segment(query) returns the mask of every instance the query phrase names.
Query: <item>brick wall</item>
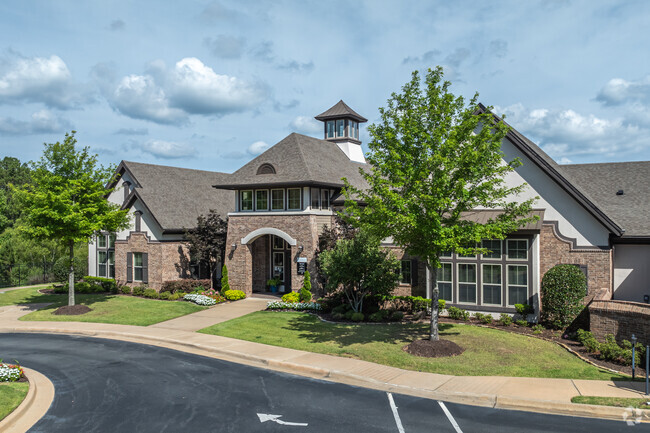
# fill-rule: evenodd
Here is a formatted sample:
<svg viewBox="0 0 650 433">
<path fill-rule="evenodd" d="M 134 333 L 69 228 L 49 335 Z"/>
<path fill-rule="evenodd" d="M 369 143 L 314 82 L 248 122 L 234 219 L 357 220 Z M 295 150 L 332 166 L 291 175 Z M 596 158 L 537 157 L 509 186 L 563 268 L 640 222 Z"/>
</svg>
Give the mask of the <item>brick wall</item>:
<svg viewBox="0 0 650 433">
<path fill-rule="evenodd" d="M 650 345 L 650 305 L 641 303 L 609 300 L 593 300 L 589 306 L 590 326 L 590 330 L 598 340 L 603 341 L 607 334 L 613 334 L 618 342 L 624 339 L 629 340 L 633 333 L 643 345 Z"/>
<path fill-rule="evenodd" d="M 115 279 L 119 285 L 137 286 L 144 283 L 139 282 L 127 283 L 127 252 L 148 253 L 148 281 L 146 285 L 159 291 L 164 281 L 180 279 L 189 276 L 189 266 L 187 248 L 183 242 L 150 242 L 145 233 L 132 232 L 125 241 L 115 241 Z"/>
<path fill-rule="evenodd" d="M 266 282 L 270 277 L 270 261 L 269 257 L 270 241 L 270 236 L 262 236 L 256 240 L 251 244 L 252 264 L 253 275 L 252 282 L 253 291 L 264 291 L 266 287 Z"/>
<path fill-rule="evenodd" d="M 587 250 L 581 249 L 573 249 L 571 241 L 563 239 L 556 233 L 553 225 L 544 223 L 540 232 L 540 280 L 547 271 L 557 264 L 572 264 L 587 265 L 589 294 L 585 301 L 589 301 L 597 290 L 605 289 L 611 294 L 612 262 L 612 254 L 611 249 L 603 250 L 595 248 Z"/>
</svg>

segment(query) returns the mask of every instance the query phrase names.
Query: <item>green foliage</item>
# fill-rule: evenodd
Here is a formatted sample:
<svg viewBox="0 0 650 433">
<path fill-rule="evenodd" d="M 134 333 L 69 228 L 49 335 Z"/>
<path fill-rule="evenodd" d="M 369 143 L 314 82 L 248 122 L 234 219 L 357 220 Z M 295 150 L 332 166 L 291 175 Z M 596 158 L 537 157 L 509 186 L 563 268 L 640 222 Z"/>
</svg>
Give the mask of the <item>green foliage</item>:
<svg viewBox="0 0 650 433">
<path fill-rule="evenodd" d="M 346 312 L 344 315 L 345 319 L 350 320 L 351 320 L 353 314 L 355 314 L 355 311 L 351 309 L 347 311 Z"/>
<path fill-rule="evenodd" d="M 520 319 L 515 321 L 516 324 L 523 327 L 528 327 L 529 324 L 527 320 Z"/>
<path fill-rule="evenodd" d="M 363 303 L 367 295 L 387 295 L 396 287 L 399 276 L 397 272 L 399 261 L 388 251 L 380 247 L 380 239 L 372 236 L 368 232 L 361 231 L 354 238 L 339 240 L 332 250 L 323 251 L 319 257 L 321 267 L 327 278 L 327 287 L 331 290 L 341 288 L 353 310 L 357 312 L 363 311 Z"/>
<path fill-rule="evenodd" d="M 350 319 L 355 322 L 360 322 L 364 320 L 365 318 L 364 314 L 360 312 L 356 312 L 352 314 L 351 315 Z"/>
<path fill-rule="evenodd" d="M 230 290 L 227 265 L 226 267 L 225 263 L 222 268 L 221 287 L 221 292 L 224 292 Z"/>
<path fill-rule="evenodd" d="M 133 296 L 143 296 L 147 287 L 145 286 L 137 286 L 132 289 L 132 292 Z"/>
<path fill-rule="evenodd" d="M 348 312 L 348 311 L 352 311 L 352 309 L 350 305 L 346 303 L 347 304 L 341 304 L 333 308 L 332 311 L 333 314 L 344 314 Z"/>
<path fill-rule="evenodd" d="M 388 320 L 391 315 L 391 311 L 387 310 L 380 310 L 368 316 L 368 320 L 372 322 L 380 322 Z"/>
<path fill-rule="evenodd" d="M 14 186 L 20 188 L 31 182 L 31 171 L 29 167 L 26 163 L 21 163 L 17 158 L 6 156 L 0 162 L 0 233 L 6 229 L 15 226 L 22 213 L 23 208 L 19 202 L 15 199 L 12 188 Z"/>
<path fill-rule="evenodd" d="M 300 302 L 311 302 L 312 297 L 312 293 L 305 287 L 302 287 L 299 294 L 299 298 Z"/>
<path fill-rule="evenodd" d="M 143 293 L 142 296 L 145 296 L 143 297 L 153 299 L 157 299 L 160 297 L 159 296 L 158 292 L 154 289 L 150 288 L 146 288 Z"/>
<path fill-rule="evenodd" d="M 231 301 L 235 301 L 246 298 L 246 294 L 242 291 L 238 290 L 230 290 L 223 292 L 223 296 L 227 299 Z"/>
<path fill-rule="evenodd" d="M 117 285 L 115 279 L 99 277 L 88 276 L 84 276 L 83 281 L 100 285 L 105 292 L 117 293 Z"/>
<path fill-rule="evenodd" d="M 515 304 L 515 309 L 522 319 L 526 320 L 527 316 L 534 313 L 534 311 L 533 307 L 528 304 Z"/>
<path fill-rule="evenodd" d="M 164 300 L 170 300 L 170 299 L 172 295 L 170 292 L 162 292 L 157 295 L 159 295 L 159 299 Z"/>
<path fill-rule="evenodd" d="M 541 334 L 544 329 L 544 327 L 540 324 L 536 324 L 532 326 L 533 333 L 536 334 Z"/>
<path fill-rule="evenodd" d="M 285 302 L 292 303 L 299 302 L 300 298 L 300 295 L 296 292 L 291 292 L 282 296 L 282 301 Z"/>
<path fill-rule="evenodd" d="M 312 287 L 311 280 L 311 276 L 309 272 L 310 271 L 305 271 L 305 273 L 303 279 L 303 288 L 311 292 Z"/>
<path fill-rule="evenodd" d="M 114 168 L 97 165 L 97 155 L 90 155 L 88 146 L 80 150 L 75 149 L 76 141 L 73 132 L 65 135 L 64 143 L 45 144 L 44 154 L 39 161 L 32 164 L 32 182 L 20 188 L 11 188 L 14 195 L 24 208 L 24 214 L 21 229 L 34 238 L 58 240 L 69 249 L 72 258 L 74 254 L 74 244 L 78 242 L 88 242 L 95 232 L 104 231 L 115 232 L 128 226 L 129 220 L 127 210 L 122 210 L 118 204 L 111 203 L 105 198 L 113 189 L 108 187 L 114 178 Z M 70 288 L 69 305 L 74 305 L 74 286 Z M 70 278 L 73 282 L 74 269 L 70 269 Z"/>
<path fill-rule="evenodd" d="M 131 293 L 131 287 L 124 285 L 120 287 L 120 293 L 127 295 L 130 295 Z"/>
<path fill-rule="evenodd" d="M 478 321 L 484 324 L 491 324 L 493 320 L 493 317 L 489 314 L 484 314 L 477 312 L 473 315 Z"/>
<path fill-rule="evenodd" d="M 169 299 L 175 301 L 180 299 L 182 295 L 181 294 L 180 292 L 175 292 L 177 293 L 172 293 Z M 164 291 L 163 293 L 165 293 Z"/>
<path fill-rule="evenodd" d="M 501 313 L 499 319 L 498 318 L 499 323 L 503 326 L 508 326 L 512 324 L 513 322 L 513 317 L 506 313 Z"/>
<path fill-rule="evenodd" d="M 600 343 L 596 339 L 591 332 L 582 329 L 578 329 L 577 334 L 577 338 L 580 343 L 591 353 L 597 353 L 600 349 Z"/>
<path fill-rule="evenodd" d="M 198 280 L 192 279 L 180 279 L 178 280 L 173 280 L 164 282 L 160 291 L 163 292 L 169 292 L 174 293 L 178 292 L 185 293 L 190 293 L 196 290 L 200 287 L 202 288 L 210 285 L 210 279 L 202 279 Z"/>
<path fill-rule="evenodd" d="M 586 294 L 586 290 L 587 284 L 585 276 L 577 266 L 565 264 L 553 266 L 543 277 L 541 282 L 542 318 L 545 322 L 559 328 L 563 328 L 571 324 L 584 308 L 583 302 L 583 298 Z"/>
<path fill-rule="evenodd" d="M 377 296 L 378 299 L 383 302 L 388 302 L 395 308 L 411 313 L 415 313 L 419 311 L 427 311 L 431 309 L 432 300 L 417 296 L 392 296 Z M 446 300 L 438 299 L 438 305 L 439 311 L 445 311 Z"/>
<path fill-rule="evenodd" d="M 211 209 L 207 215 L 198 215 L 196 227 L 186 232 L 186 238 L 188 243 L 190 255 L 196 262 L 203 262 L 208 264 L 210 279 L 209 289 L 213 287 L 214 268 L 218 262 L 223 262 L 225 252 L 225 248 L 227 228 L 227 216 L 225 220 L 215 211 Z M 222 291 L 229 290 L 229 287 L 224 289 L 222 285 Z"/>
<path fill-rule="evenodd" d="M 59 282 L 67 282 L 69 277 L 70 265 L 70 261 L 68 257 L 62 256 L 56 261 L 54 265 L 53 270 L 54 281 Z M 74 263 L 74 269 L 79 270 L 83 270 L 86 274 L 87 266 L 87 257 L 85 260 L 81 257 L 75 254 Z M 87 243 L 85 246 L 86 250 L 88 249 Z"/>
<path fill-rule="evenodd" d="M 393 311 L 390 316 L 390 320 L 393 321 L 397 322 L 402 321 L 404 317 L 404 313 L 400 311 Z"/>
<path fill-rule="evenodd" d="M 458 320 L 468 321 L 470 317 L 470 313 L 465 310 L 455 307 L 451 306 L 447 308 L 448 314 L 448 315 L 451 319 Z"/>
</svg>

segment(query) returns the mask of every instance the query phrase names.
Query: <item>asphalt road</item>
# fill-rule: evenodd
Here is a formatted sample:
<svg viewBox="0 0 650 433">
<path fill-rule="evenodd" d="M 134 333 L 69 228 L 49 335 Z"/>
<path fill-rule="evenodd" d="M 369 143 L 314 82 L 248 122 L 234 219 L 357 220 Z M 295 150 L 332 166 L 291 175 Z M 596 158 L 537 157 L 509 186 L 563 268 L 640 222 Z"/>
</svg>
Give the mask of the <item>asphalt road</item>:
<svg viewBox="0 0 650 433">
<path fill-rule="evenodd" d="M 40 371 L 54 383 L 56 394 L 49 412 L 29 431 L 34 432 L 156 432 L 328 432 L 394 432 L 398 433 L 433 432 L 587 432 L 650 431 L 650 424 L 628 427 L 623 421 L 605 421 L 484 408 L 448 403 L 367 389 L 285 374 L 157 347 L 111 340 L 59 335 L 25 334 L 0 334 L 0 357 L 8 361 L 18 360 L 22 365 Z"/>
</svg>

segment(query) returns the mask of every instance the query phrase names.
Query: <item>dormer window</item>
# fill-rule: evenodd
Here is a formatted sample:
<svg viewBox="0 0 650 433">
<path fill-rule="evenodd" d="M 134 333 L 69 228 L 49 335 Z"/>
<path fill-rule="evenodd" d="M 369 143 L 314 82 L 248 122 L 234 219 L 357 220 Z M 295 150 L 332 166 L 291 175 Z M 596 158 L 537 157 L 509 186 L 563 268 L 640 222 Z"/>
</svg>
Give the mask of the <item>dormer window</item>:
<svg viewBox="0 0 650 433">
<path fill-rule="evenodd" d="M 350 137 L 358 140 L 359 136 L 358 134 L 359 132 L 358 122 L 350 120 L 349 123 L 349 135 Z"/>
<path fill-rule="evenodd" d="M 345 120 L 341 119 L 340 120 L 336 120 L 336 125 L 337 137 L 344 137 L 345 135 Z"/>
<path fill-rule="evenodd" d="M 270 174 L 276 174 L 276 170 L 275 170 L 274 166 L 268 163 L 264 163 L 259 167 L 257 171 L 257 175 Z"/>
<path fill-rule="evenodd" d="M 328 120 L 326 124 L 327 128 L 327 133 L 326 131 L 327 138 L 334 138 L 335 130 L 335 122 L 334 120 L 330 120 L 329 122 Z"/>
</svg>

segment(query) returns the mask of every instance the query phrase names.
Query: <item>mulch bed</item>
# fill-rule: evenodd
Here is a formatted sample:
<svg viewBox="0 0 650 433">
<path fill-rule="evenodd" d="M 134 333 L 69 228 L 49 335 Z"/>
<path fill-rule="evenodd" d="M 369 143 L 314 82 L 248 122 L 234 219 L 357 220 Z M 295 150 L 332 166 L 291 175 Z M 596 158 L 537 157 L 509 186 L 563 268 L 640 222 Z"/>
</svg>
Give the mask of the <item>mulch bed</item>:
<svg viewBox="0 0 650 433">
<path fill-rule="evenodd" d="M 52 289 L 39 289 L 38 292 L 42 294 L 56 294 L 54 290 Z"/>
<path fill-rule="evenodd" d="M 426 339 L 417 340 L 403 347 L 403 350 L 412 355 L 423 357 L 433 358 L 455 356 L 459 355 L 464 352 L 464 349 L 454 342 L 447 340 L 440 340 L 434 341 Z"/>
<path fill-rule="evenodd" d="M 53 312 L 54 315 L 81 315 L 93 311 L 88 306 L 84 305 L 75 305 L 73 306 L 64 306 L 60 307 Z"/>
</svg>

